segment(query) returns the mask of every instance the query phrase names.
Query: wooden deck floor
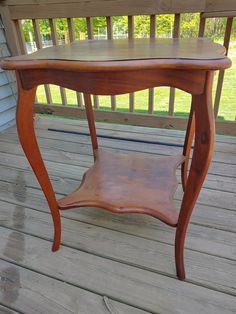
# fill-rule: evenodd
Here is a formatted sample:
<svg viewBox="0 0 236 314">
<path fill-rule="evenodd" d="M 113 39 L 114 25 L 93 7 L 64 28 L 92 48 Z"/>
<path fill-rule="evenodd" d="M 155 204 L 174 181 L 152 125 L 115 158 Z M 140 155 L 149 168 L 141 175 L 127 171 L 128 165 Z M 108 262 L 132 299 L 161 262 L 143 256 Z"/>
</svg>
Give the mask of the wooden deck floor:
<svg viewBox="0 0 236 314">
<path fill-rule="evenodd" d="M 187 278 L 184 283 L 176 279 L 174 261 L 174 229 L 149 216 L 131 214 L 123 215 L 116 215 L 100 209 L 90 208 L 77 209 L 63 212 L 62 227 L 62 246 L 58 253 L 51 253 L 51 243 L 53 231 L 51 217 L 42 193 L 17 140 L 16 129 L 12 128 L 0 137 L 0 313 L 43 313 L 115 314 L 174 313 L 218 314 L 236 313 L 236 141 L 234 137 L 218 136 L 213 161 L 211 167 L 192 217 L 187 236 L 185 255 Z M 93 162 L 90 141 L 87 136 L 54 132 L 47 129 L 52 128 L 87 132 L 86 122 L 57 119 L 39 119 L 36 123 L 38 139 L 56 193 L 61 196 L 71 191 L 78 186 L 84 172 Z M 97 124 L 98 135 L 103 135 L 176 144 L 182 144 L 184 132 L 107 124 Z M 101 146 L 127 151 L 137 151 L 165 155 L 181 152 L 178 146 L 141 143 L 114 139 L 100 138 L 99 142 Z M 180 186 L 175 195 L 177 205 L 179 206 L 182 192 Z"/>
</svg>

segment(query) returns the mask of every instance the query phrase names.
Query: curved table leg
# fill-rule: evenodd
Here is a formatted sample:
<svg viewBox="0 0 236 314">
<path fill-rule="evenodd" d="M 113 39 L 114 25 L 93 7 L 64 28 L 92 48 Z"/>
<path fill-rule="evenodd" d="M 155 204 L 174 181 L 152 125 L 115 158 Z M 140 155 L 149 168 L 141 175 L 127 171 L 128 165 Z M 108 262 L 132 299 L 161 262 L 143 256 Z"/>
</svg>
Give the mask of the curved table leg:
<svg viewBox="0 0 236 314">
<path fill-rule="evenodd" d="M 213 72 L 207 72 L 205 90 L 202 95 L 193 96 L 193 109 L 195 113 L 195 125 L 196 123 L 195 132 L 195 142 L 192 161 L 188 179 L 181 207 L 176 231 L 175 246 L 175 256 L 177 276 L 181 280 L 185 280 L 184 257 L 184 245 L 187 228 L 191 214 L 207 172 L 211 160 L 214 143 L 215 128 L 214 117 L 212 107 L 212 88 Z"/>
<path fill-rule="evenodd" d="M 55 251 L 59 249 L 61 236 L 61 224 L 60 215 L 57 203 L 53 189 L 38 146 L 35 134 L 34 128 L 33 115 L 34 103 L 36 91 L 36 87 L 32 89 L 28 90 L 24 90 L 21 84 L 21 80 L 19 74 L 17 74 L 18 90 L 18 102 L 16 118 L 17 128 L 19 139 L 26 156 L 36 176 L 46 198 L 52 215 L 54 226 L 54 240 L 52 250 Z"/>
<path fill-rule="evenodd" d="M 94 161 L 96 158 L 95 152 L 98 148 L 98 145 L 96 132 L 96 128 L 95 124 L 93 108 L 92 109 L 91 95 L 89 94 L 84 93 L 84 100 L 86 112 L 87 119 L 89 128 L 92 145 L 93 151 Z"/>
<path fill-rule="evenodd" d="M 181 168 L 181 178 L 183 191 L 185 191 L 187 182 L 188 174 L 187 175 L 188 169 L 189 159 L 191 150 L 191 146 L 193 141 L 193 139 L 195 132 L 195 117 L 193 107 L 193 102 L 191 105 L 191 110 L 189 116 L 188 125 L 187 127 L 185 139 L 183 151 L 183 156 L 185 156 L 185 161 L 182 163 Z"/>
</svg>

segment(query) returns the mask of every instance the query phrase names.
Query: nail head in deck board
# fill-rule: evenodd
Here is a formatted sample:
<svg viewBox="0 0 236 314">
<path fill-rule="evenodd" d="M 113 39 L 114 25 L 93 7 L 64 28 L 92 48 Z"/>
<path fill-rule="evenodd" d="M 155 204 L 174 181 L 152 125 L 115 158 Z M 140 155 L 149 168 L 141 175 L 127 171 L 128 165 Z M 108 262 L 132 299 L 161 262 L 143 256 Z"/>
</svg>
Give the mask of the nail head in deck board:
<svg viewBox="0 0 236 314">
<path fill-rule="evenodd" d="M 11 241 L 8 242 L 8 250 L 13 249 L 17 252 L 23 239 L 25 248 L 22 261 L 16 261 L 13 254 L 8 256 L 4 252 L 5 246 L 1 247 L 13 232 L 4 228 L 0 228 L 1 232 L 0 244 L 1 242 L 0 256 L 7 260 L 15 262 L 32 270 L 45 274 L 74 285 L 79 284 L 80 288 L 104 295 L 110 298 L 122 300 L 122 302 L 156 313 L 171 313 L 172 309 L 177 306 L 181 313 L 190 313 L 193 308 L 198 313 L 227 313 L 233 313 L 236 305 L 236 299 L 232 296 L 188 283 L 180 282 L 173 278 L 167 277 L 162 275 L 112 261 L 93 255 L 82 252 L 78 255 L 76 250 L 65 247 L 55 255 L 48 251 L 48 241 L 29 236 L 24 234 L 24 239 L 16 232 L 11 237 Z M 168 298 L 165 297 L 168 291 Z M 35 258 L 31 258 L 33 253 Z"/>
<path fill-rule="evenodd" d="M 19 313 L 32 314 L 42 313 L 59 314 L 77 314 L 88 313 L 105 314 L 106 308 L 102 296 L 90 292 L 61 281 L 49 277 L 17 265 L 1 260 L 0 263 L 0 271 L 4 276 L 6 283 L 1 284 L 3 287 L 6 286 L 5 292 L 0 293 L 0 301 L 7 306 L 13 307 L 21 312 Z M 125 304 L 109 299 L 109 301 L 114 308 L 122 313 L 139 314 L 149 314 L 145 311 L 143 311 Z M 5 314 L 18 314 L 15 312 L 2 312 Z M 12 231 L 12 236 L 15 234 Z"/>
</svg>

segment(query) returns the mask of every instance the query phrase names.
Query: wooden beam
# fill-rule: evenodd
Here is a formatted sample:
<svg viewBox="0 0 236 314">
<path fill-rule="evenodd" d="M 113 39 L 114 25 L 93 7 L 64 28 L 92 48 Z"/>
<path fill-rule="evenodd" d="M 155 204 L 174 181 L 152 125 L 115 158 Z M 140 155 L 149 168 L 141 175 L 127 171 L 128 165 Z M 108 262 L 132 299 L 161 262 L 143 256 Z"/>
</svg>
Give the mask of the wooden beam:
<svg viewBox="0 0 236 314">
<path fill-rule="evenodd" d="M 206 18 L 222 17 L 236 17 L 236 10 L 232 11 L 225 11 L 211 12 L 203 13 L 202 16 Z"/>
<path fill-rule="evenodd" d="M 227 11 L 231 11 L 236 10 L 236 1 L 234 0 L 223 0 L 225 1 L 219 0 L 206 0 L 206 4 L 205 7 L 204 12 L 217 12 L 222 11 L 220 12 Z"/>
<path fill-rule="evenodd" d="M 107 16 L 106 19 L 107 35 L 107 39 L 111 40 L 112 38 L 113 40 L 113 23 L 112 18 L 111 16 Z M 111 101 L 111 110 L 114 111 L 116 110 L 116 96 L 113 95 L 110 97 Z"/>
<path fill-rule="evenodd" d="M 175 14 L 174 22 L 173 33 L 173 38 L 178 38 L 180 34 L 180 22 L 181 16 L 178 12 L 178 14 Z M 173 116 L 174 112 L 175 93 L 175 88 L 171 87 L 170 89 L 169 100 L 169 107 L 168 114 L 171 116 Z"/>
<path fill-rule="evenodd" d="M 93 19 L 90 15 L 89 17 L 86 17 L 87 30 L 88 38 L 89 39 L 94 39 L 93 24 Z M 99 99 L 97 95 L 93 95 L 93 100 L 94 108 L 99 108 Z"/>
<path fill-rule="evenodd" d="M 206 18 L 202 16 L 204 15 L 202 13 L 200 16 L 199 30 L 198 35 L 199 37 L 203 37 L 204 35 L 206 22 Z"/>
<path fill-rule="evenodd" d="M 154 108 L 154 88 L 150 88 L 149 90 L 148 99 L 148 112 L 149 114 L 153 114 Z M 156 15 L 150 15 L 150 38 L 155 38 L 156 36 Z"/>
<path fill-rule="evenodd" d="M 54 45 L 58 45 L 58 41 L 56 27 L 56 22 L 55 20 L 50 18 L 49 21 L 50 28 L 51 32 L 51 36 L 53 44 Z M 67 100 L 65 88 L 64 88 L 60 86 L 60 92 L 62 104 L 65 106 L 67 105 Z"/>
<path fill-rule="evenodd" d="M 222 69 L 219 73 L 217 84 L 214 106 L 214 114 L 216 118 L 217 116 L 219 111 L 220 101 L 222 90 L 224 79 L 224 75 L 225 71 L 223 70 Z M 233 18 L 231 17 L 227 19 L 227 21 L 225 30 L 224 41 L 224 46 L 226 49 L 226 55 L 228 55 L 229 44 L 230 42 L 231 33 L 233 22 Z"/>
<path fill-rule="evenodd" d="M 75 41 L 75 37 L 74 22 L 72 18 L 67 18 L 67 22 L 69 35 L 69 41 L 71 42 Z M 82 96 L 81 93 L 77 92 L 76 91 L 76 95 L 77 103 L 78 107 L 82 108 L 83 106 L 82 100 Z"/>
<path fill-rule="evenodd" d="M 128 37 L 129 39 L 133 39 L 134 37 L 134 16 L 130 15 L 128 17 Z M 135 111 L 134 110 L 135 94 L 134 93 L 130 93 L 129 96 L 129 111 L 131 112 Z"/>
<path fill-rule="evenodd" d="M 26 54 L 27 52 L 25 38 L 23 32 L 21 20 L 14 20 L 14 24 L 16 32 L 21 54 Z"/>
<path fill-rule="evenodd" d="M 0 6 L 0 13 L 4 27 L 8 46 L 9 46 L 10 51 L 12 56 L 20 55 L 21 53 L 21 51 L 17 36 L 16 30 L 10 16 L 9 7 L 5 6 Z"/>
<path fill-rule="evenodd" d="M 75 38 L 74 23 L 72 18 L 67 18 L 67 23 L 68 27 L 69 37 L 70 42 L 72 42 L 76 39 Z"/>
<path fill-rule="evenodd" d="M 87 29 L 88 39 L 92 39 L 94 38 L 93 31 L 93 20 L 90 16 L 86 18 Z"/>
<path fill-rule="evenodd" d="M 40 32 L 39 24 L 38 20 L 33 19 L 32 21 L 34 32 L 37 49 L 41 49 L 43 48 L 41 35 Z M 47 101 L 48 104 L 52 103 L 52 99 L 49 85 L 44 85 L 45 93 Z"/>
<path fill-rule="evenodd" d="M 100 110 L 94 110 L 95 120 L 98 121 L 111 122 L 144 126 L 165 128 L 174 129 L 186 129 L 188 119 L 184 117 L 164 116 L 134 113 L 116 112 Z M 35 104 L 35 110 L 37 113 L 41 113 L 58 115 L 75 117 L 86 118 L 86 114 L 85 110 L 77 107 L 66 107 L 59 105 L 55 105 Z M 224 121 L 216 120 L 216 127 L 217 133 L 236 135 L 236 122 L 232 121 Z"/>
<path fill-rule="evenodd" d="M 205 0 L 177 0 L 173 1 L 159 0 L 102 0 L 92 1 L 80 0 L 67 2 L 66 4 L 64 0 L 56 0 L 58 1 L 50 0 L 49 1 L 43 0 L 39 0 L 37 5 L 33 0 L 31 1 L 11 1 L 10 9 L 10 14 L 13 19 L 40 18 L 71 17 L 83 17 L 98 16 L 131 15 L 170 14 L 192 12 L 204 12 L 205 6 Z M 29 5 L 21 5 L 23 4 L 31 4 Z"/>
</svg>

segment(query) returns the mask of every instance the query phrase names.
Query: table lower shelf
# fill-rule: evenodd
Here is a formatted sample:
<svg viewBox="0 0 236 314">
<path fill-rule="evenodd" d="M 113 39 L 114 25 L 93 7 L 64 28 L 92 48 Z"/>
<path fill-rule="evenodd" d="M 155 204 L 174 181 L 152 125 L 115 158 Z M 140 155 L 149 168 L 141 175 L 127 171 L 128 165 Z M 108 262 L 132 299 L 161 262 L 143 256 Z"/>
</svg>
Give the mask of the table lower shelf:
<svg viewBox="0 0 236 314">
<path fill-rule="evenodd" d="M 177 226 L 178 214 L 172 200 L 178 184 L 175 174 L 176 169 L 184 160 L 184 156 L 168 156 L 161 157 L 142 154 L 127 154 L 98 149 L 95 152 L 96 160 L 93 166 L 85 173 L 81 184 L 77 190 L 58 201 L 59 208 L 62 210 L 79 207 L 92 206 L 106 209 L 116 213 L 139 213 L 148 214 L 155 217 L 172 226 Z"/>
</svg>

